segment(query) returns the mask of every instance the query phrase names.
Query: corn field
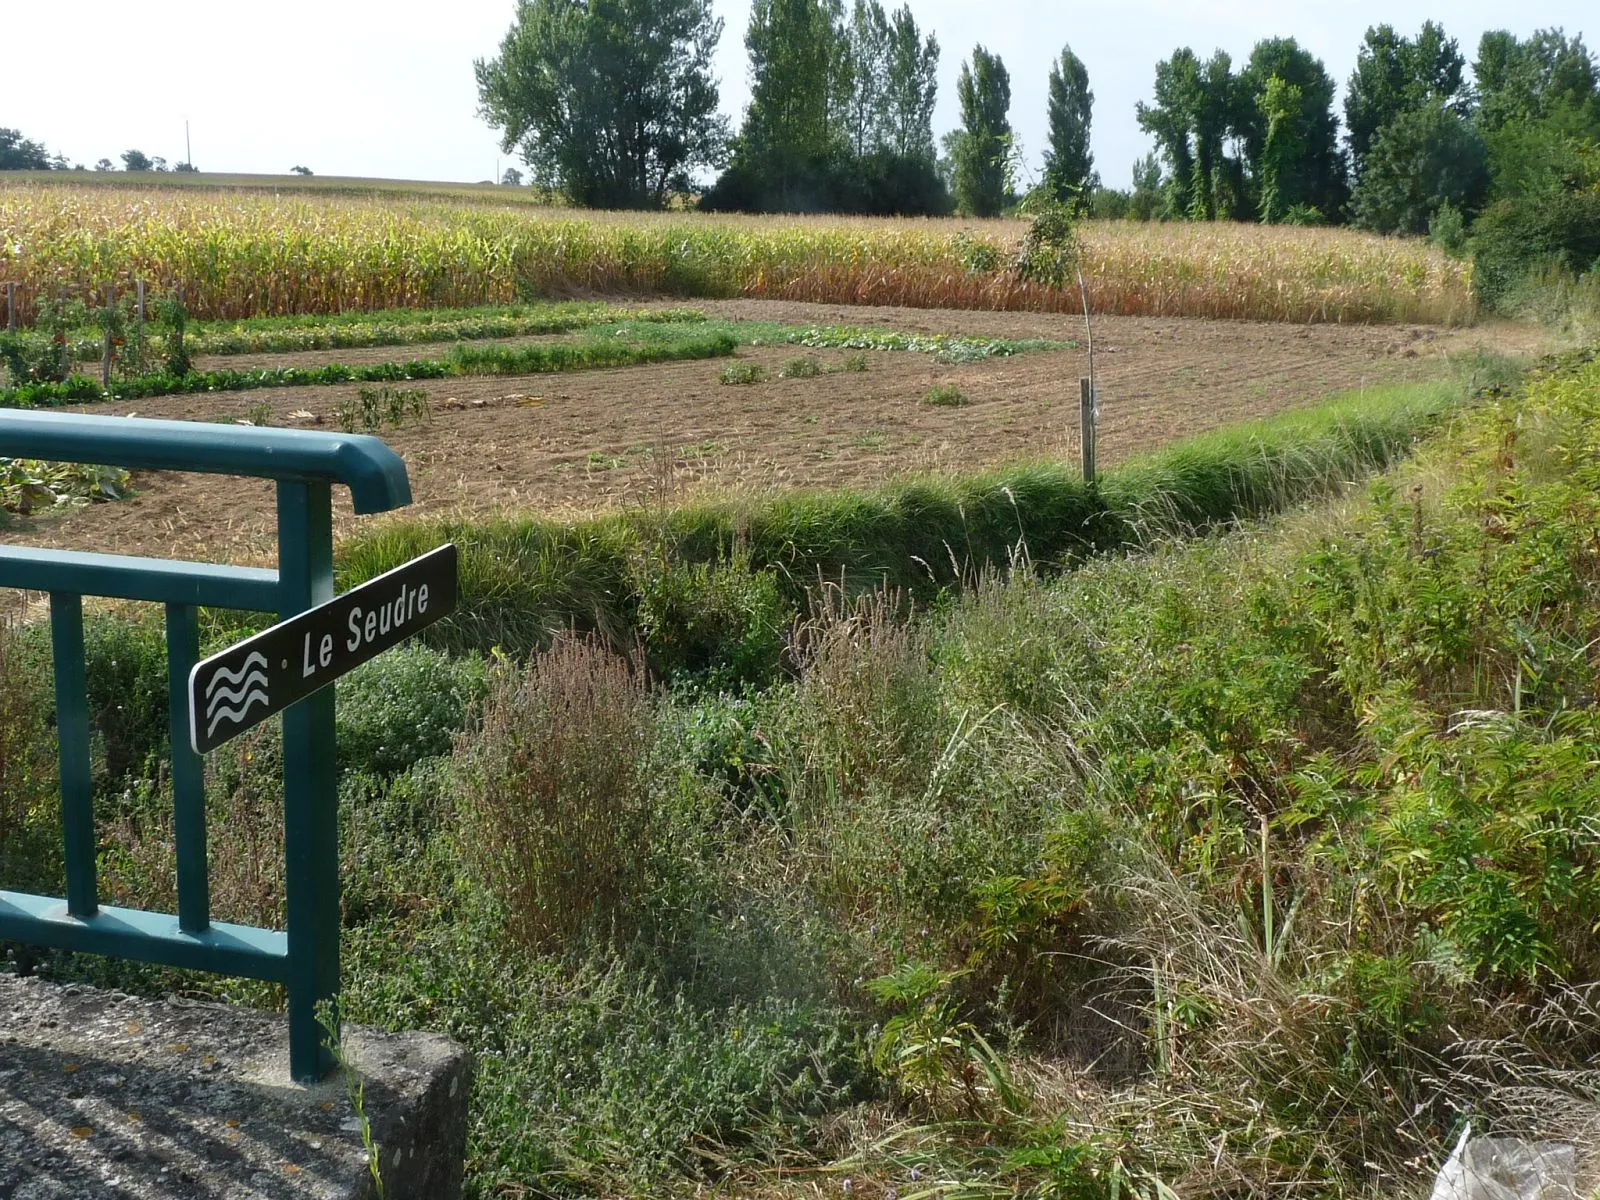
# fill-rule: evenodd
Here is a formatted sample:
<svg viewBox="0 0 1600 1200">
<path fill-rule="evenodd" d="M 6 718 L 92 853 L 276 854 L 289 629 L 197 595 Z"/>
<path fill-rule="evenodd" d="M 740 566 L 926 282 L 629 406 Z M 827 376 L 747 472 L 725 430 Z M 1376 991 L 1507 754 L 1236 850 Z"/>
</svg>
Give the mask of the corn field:
<svg viewBox="0 0 1600 1200">
<path fill-rule="evenodd" d="M 1078 292 L 1023 280 L 1011 267 L 1025 222 L 627 214 L 370 197 L 262 194 L 23 184 L 0 187 L 0 320 L 5 320 L 5 282 L 16 283 L 18 320 L 31 323 L 34 297 L 146 281 L 159 290 L 179 288 L 193 317 L 221 319 L 418 307 L 459 307 L 563 295 L 609 293 L 768 298 L 866 305 L 1076 311 Z M 1082 229 L 1084 271 L 1092 310 L 1107 314 L 1310 322 L 1462 324 L 1474 319 L 1469 267 L 1423 244 L 1337 230 L 1218 224 L 1092 223 Z"/>
</svg>

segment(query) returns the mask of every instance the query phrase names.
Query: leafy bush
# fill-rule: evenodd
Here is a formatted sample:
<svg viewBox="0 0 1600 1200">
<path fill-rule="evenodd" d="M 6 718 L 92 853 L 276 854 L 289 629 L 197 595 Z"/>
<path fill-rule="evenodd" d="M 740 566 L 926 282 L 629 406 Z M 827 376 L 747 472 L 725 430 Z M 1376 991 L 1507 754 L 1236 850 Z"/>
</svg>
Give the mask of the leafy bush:
<svg viewBox="0 0 1600 1200">
<path fill-rule="evenodd" d="M 823 373 L 822 363 L 814 357 L 810 356 L 788 359 L 783 365 L 779 375 L 783 378 L 790 379 L 803 379 L 816 378 Z"/>
<path fill-rule="evenodd" d="M 1015 272 L 1023 279 L 1063 290 L 1074 283 L 1082 251 L 1077 231 L 1077 221 L 1072 208 L 1067 204 L 1053 202 L 1044 206 L 1033 218 L 1021 241 L 1014 266 Z"/>
<path fill-rule="evenodd" d="M 670 743 L 680 750 L 682 764 L 712 786 L 720 798 L 731 803 L 740 811 L 782 816 L 785 790 L 777 771 L 778 763 L 773 744 L 773 726 L 780 720 L 788 699 L 787 690 L 776 686 L 761 692 L 749 687 L 737 693 L 705 691 L 681 704 L 672 705 L 664 715 Z"/>
<path fill-rule="evenodd" d="M 698 205 L 704 212 L 828 212 L 886 216 L 943 216 L 951 212 L 954 204 L 933 160 L 921 155 L 878 150 L 859 156 L 840 150 L 787 166 L 780 176 L 738 157 L 702 196 Z"/>
<path fill-rule="evenodd" d="M 391 651 L 356 669 L 337 684 L 337 729 L 341 769 L 385 777 L 402 773 L 424 758 L 450 754 L 454 736 L 465 728 L 468 716 L 487 688 L 484 662 L 475 656 L 451 657 L 414 642 Z"/>
<path fill-rule="evenodd" d="M 509 935 L 528 947 L 548 947 L 568 942 L 586 929 L 603 936 L 624 934 L 637 915 L 652 826 L 646 785 L 654 731 L 649 697 L 639 672 L 625 659 L 588 642 L 567 638 L 521 665 L 501 660 L 490 673 L 481 726 L 455 744 L 470 855 L 504 911 Z"/>
<path fill-rule="evenodd" d="M 400 773 L 385 777 L 347 768 L 340 782 L 341 868 L 344 924 L 352 928 L 370 921 L 403 920 L 421 913 L 450 891 L 459 862 L 453 840 L 454 778 L 448 758 L 423 758 Z"/>
<path fill-rule="evenodd" d="M 41 332 L 20 331 L 15 333 L 0 331 L 0 362 L 6 369 L 10 386 L 17 387 L 30 383 L 59 381 L 63 378 L 60 349 L 51 337 Z"/>
<path fill-rule="evenodd" d="M 122 499 L 127 486 L 128 472 L 119 468 L 72 463 L 59 463 L 0 457 L 0 510 L 26 515 L 41 508 Z"/>
<path fill-rule="evenodd" d="M 1459 209 L 1447 203 L 1434 212 L 1429 220 L 1428 240 L 1455 258 L 1465 257 L 1468 248 L 1465 218 Z"/>
<path fill-rule="evenodd" d="M 670 678 L 685 675 L 700 676 L 710 688 L 768 683 L 778 672 L 788 627 L 795 616 L 771 569 L 752 571 L 746 558 L 724 564 L 680 563 L 651 557 L 638 563 L 636 628 L 649 665 L 658 676 Z"/>
<path fill-rule="evenodd" d="M 1551 265 L 1573 276 L 1593 270 L 1600 257 L 1600 192 L 1566 192 L 1549 195 L 1538 195 L 1500 202 L 1488 208 L 1473 226 L 1474 286 L 1481 300 L 1492 307 L 1502 303 L 1525 277 Z"/>
<path fill-rule="evenodd" d="M 1453 110 L 1442 98 L 1404 110 L 1383 128 L 1366 156 L 1352 202 L 1357 224 L 1377 232 L 1426 234 L 1430 217 L 1446 204 L 1472 217 L 1480 210 L 1490 186 L 1487 149 L 1475 125 Z"/>
<path fill-rule="evenodd" d="M 1001 268 L 1003 257 L 1001 249 L 993 242 L 962 229 L 951 237 L 951 246 L 958 256 L 964 270 L 974 274 L 985 274 L 997 271 Z"/>
<path fill-rule="evenodd" d="M 164 374 L 169 377 L 181 379 L 191 374 L 193 367 L 191 354 L 185 340 L 189 314 L 180 295 L 170 294 L 159 301 L 156 307 L 157 322 L 161 329 L 166 351 Z"/>
<path fill-rule="evenodd" d="M 164 626 L 159 619 L 130 619 L 107 613 L 91 613 L 85 615 L 84 628 L 86 681 L 91 727 L 94 735 L 97 765 L 105 781 L 117 785 L 128 773 L 145 768 L 152 757 L 160 755 L 168 743 L 168 679 Z"/>
</svg>

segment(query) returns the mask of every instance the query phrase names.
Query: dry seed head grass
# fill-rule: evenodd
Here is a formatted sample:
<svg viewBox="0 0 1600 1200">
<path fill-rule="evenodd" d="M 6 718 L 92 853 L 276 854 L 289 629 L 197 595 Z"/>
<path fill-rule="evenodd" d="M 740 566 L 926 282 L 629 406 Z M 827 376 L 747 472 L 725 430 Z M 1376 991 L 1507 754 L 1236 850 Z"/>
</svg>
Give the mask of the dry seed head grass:
<svg viewBox="0 0 1600 1200">
<path fill-rule="evenodd" d="M 647 784 L 654 726 L 650 695 L 637 665 L 591 641 L 568 636 L 522 664 L 501 661 L 492 673 L 479 727 L 457 737 L 455 754 L 469 855 L 504 907 L 510 934 L 524 946 L 542 949 L 571 939 L 591 925 L 610 933 L 630 917 L 646 867 L 650 830 Z"/>
<path fill-rule="evenodd" d="M 1562 989 L 1543 1000 L 1509 1004 L 1483 997 L 1474 1027 L 1499 1033 L 1433 1050 L 1414 1044 L 1369 1054 L 1351 1036 L 1349 1002 L 1317 985 L 1355 938 L 1349 928 L 1295 921 L 1293 910 L 1278 912 L 1277 945 L 1263 947 L 1248 918 L 1172 872 L 1157 853 L 1130 846 L 1116 891 L 1127 923 L 1100 942 L 1104 958 L 1122 960 L 1127 984 L 1145 997 L 1144 1037 L 1154 1071 L 1147 1080 L 1107 1093 L 1084 1092 L 1066 1107 L 1073 1119 L 1113 1132 L 1147 1162 L 1185 1165 L 1171 1183 L 1181 1195 L 1220 1191 L 1252 1195 L 1325 1192 L 1330 1178 L 1343 1178 L 1353 1195 L 1420 1197 L 1449 1149 L 1445 1136 L 1452 1121 L 1472 1119 L 1477 1133 L 1570 1140 L 1578 1147 L 1586 1194 L 1600 1181 L 1600 1071 L 1569 1064 L 1594 1062 L 1600 1046 L 1600 988 Z M 1317 881 L 1300 881 L 1309 894 Z"/>
<path fill-rule="evenodd" d="M 895 783 L 908 770 L 920 775 L 929 758 L 924 756 L 928 722 L 938 703 L 937 677 L 929 656 L 929 633 L 925 623 L 909 621 L 908 600 L 897 591 L 879 589 L 850 599 L 838 585 L 824 584 L 813 596 L 811 617 L 796 629 L 791 650 L 801 669 L 801 704 L 817 725 L 816 738 L 807 741 L 824 756 L 842 794 L 859 794 L 869 778 Z"/>
</svg>

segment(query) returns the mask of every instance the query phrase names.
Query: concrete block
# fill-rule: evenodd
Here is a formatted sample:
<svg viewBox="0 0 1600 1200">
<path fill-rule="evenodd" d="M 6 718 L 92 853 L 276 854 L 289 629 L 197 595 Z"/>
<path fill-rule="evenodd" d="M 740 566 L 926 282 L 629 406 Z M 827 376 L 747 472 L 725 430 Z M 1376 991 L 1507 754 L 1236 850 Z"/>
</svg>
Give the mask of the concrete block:
<svg viewBox="0 0 1600 1200">
<path fill-rule="evenodd" d="M 377 1195 L 358 1117 L 340 1073 L 312 1087 L 293 1084 L 288 1075 L 287 1021 L 280 1015 L 222 1005 L 152 1000 L 0 973 L 0 1197 L 4 1200 L 229 1200 L 249 1198 L 360 1200 Z M 428 1034 L 390 1034 L 346 1026 L 343 1052 L 365 1087 L 362 1109 L 378 1150 L 385 1200 L 452 1200 L 461 1193 L 468 1101 L 474 1068 L 469 1052 L 444 1037 Z"/>
</svg>

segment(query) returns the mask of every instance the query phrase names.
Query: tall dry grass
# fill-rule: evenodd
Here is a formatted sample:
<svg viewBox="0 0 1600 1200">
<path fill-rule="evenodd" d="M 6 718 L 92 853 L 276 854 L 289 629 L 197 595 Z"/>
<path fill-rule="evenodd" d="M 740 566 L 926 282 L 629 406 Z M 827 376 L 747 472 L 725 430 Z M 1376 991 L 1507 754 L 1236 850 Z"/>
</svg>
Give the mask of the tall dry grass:
<svg viewBox="0 0 1600 1200">
<path fill-rule="evenodd" d="M 193 315 L 208 319 L 501 303 L 538 296 L 618 292 L 785 299 L 867 305 L 1077 311 L 1078 293 L 1023 279 L 1011 269 L 1025 222 L 623 214 L 344 195 L 284 195 L 24 184 L 0 187 L 0 281 L 20 284 L 19 317 L 30 322 L 37 295 L 145 280 L 160 288 L 180 287 Z M 1118 223 L 1088 225 L 1082 236 L 1091 306 L 1102 313 L 1305 322 L 1470 322 L 1475 315 L 1468 267 L 1423 244 L 1340 230 L 1213 224 Z"/>
<path fill-rule="evenodd" d="M 625 920 L 638 894 L 649 822 L 647 786 L 654 729 L 650 696 L 641 673 L 629 661 L 594 642 L 567 637 L 523 664 L 504 663 L 492 673 L 479 728 L 458 738 L 455 751 L 470 857 L 504 908 L 509 934 L 522 945 L 542 949 L 565 944 L 589 926 L 606 930 Z"/>
</svg>

